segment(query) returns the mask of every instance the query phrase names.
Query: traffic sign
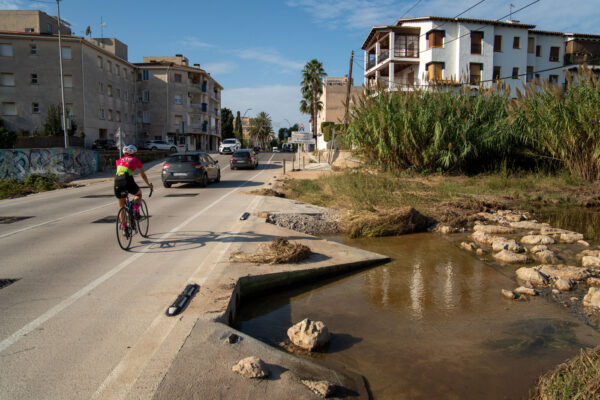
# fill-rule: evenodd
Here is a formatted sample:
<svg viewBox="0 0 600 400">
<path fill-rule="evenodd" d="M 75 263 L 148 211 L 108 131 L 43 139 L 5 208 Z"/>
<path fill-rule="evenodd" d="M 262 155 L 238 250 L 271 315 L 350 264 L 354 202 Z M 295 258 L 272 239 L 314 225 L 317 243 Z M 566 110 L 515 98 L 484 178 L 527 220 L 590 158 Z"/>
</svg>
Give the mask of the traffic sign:
<svg viewBox="0 0 600 400">
<path fill-rule="evenodd" d="M 300 138 L 296 138 L 292 137 L 292 138 L 288 140 L 288 143 L 305 144 L 316 144 L 316 139 L 312 138 L 312 137 L 308 139 Z"/>
<path fill-rule="evenodd" d="M 305 132 L 293 131 L 291 136 L 292 140 L 296 139 L 297 140 L 306 140 L 313 139 L 313 134 L 310 132 Z"/>
</svg>

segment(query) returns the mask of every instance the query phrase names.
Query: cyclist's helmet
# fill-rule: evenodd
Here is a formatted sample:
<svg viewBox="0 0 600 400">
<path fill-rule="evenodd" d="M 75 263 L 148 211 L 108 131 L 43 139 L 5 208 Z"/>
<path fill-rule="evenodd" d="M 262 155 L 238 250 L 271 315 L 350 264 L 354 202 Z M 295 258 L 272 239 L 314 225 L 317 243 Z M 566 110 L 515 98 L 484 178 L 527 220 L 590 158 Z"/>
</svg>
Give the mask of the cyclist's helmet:
<svg viewBox="0 0 600 400">
<path fill-rule="evenodd" d="M 128 145 L 123 148 L 123 153 L 126 154 L 132 155 L 136 153 L 137 151 L 137 147 L 134 145 Z"/>
</svg>

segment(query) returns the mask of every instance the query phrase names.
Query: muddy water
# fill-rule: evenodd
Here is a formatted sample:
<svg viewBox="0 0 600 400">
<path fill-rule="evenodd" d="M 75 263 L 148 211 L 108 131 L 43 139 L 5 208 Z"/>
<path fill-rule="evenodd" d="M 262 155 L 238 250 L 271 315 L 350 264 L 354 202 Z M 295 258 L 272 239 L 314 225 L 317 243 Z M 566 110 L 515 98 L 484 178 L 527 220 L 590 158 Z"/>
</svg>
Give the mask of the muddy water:
<svg viewBox="0 0 600 400">
<path fill-rule="evenodd" d="M 554 227 L 575 231 L 584 234 L 586 240 L 600 241 L 600 211 L 596 208 L 566 207 L 560 208 L 547 208 L 539 209 L 534 211 L 534 217 L 539 220 L 548 223 Z"/>
<path fill-rule="evenodd" d="M 328 349 L 320 354 L 304 356 L 333 367 L 349 369 L 366 376 L 375 399 L 515 399 L 526 397 L 529 389 L 540 374 L 577 353 L 580 348 L 600 344 L 600 334 L 557 305 L 540 297 L 528 302 L 511 302 L 500 297 L 500 288 L 514 288 L 512 277 L 503 275 L 441 238 L 432 234 L 418 234 L 394 238 L 352 240 L 348 244 L 391 256 L 394 262 L 333 281 L 318 283 L 244 302 L 237 328 L 275 346 L 286 338 L 286 331 L 289 326 L 307 317 L 325 322 L 332 334 L 332 340 Z"/>
</svg>

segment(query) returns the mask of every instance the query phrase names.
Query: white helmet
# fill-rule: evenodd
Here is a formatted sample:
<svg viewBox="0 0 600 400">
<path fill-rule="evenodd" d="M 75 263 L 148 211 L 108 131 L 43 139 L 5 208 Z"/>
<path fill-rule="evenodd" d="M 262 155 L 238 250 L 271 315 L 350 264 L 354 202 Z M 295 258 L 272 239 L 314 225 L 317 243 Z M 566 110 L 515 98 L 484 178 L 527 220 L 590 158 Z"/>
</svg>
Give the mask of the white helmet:
<svg viewBox="0 0 600 400">
<path fill-rule="evenodd" d="M 136 153 L 137 151 L 137 147 L 134 145 L 128 145 L 123 148 L 123 152 L 124 154 L 128 154 L 132 155 Z"/>
</svg>

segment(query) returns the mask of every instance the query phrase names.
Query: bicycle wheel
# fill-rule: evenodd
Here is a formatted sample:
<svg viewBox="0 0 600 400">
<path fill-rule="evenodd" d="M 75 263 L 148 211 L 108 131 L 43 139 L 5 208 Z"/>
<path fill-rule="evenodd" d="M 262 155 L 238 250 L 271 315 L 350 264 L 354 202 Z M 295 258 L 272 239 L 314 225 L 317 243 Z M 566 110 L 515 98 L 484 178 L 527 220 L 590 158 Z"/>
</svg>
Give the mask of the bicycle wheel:
<svg viewBox="0 0 600 400">
<path fill-rule="evenodd" d="M 127 208 L 123 207 L 119 210 L 117 215 L 116 226 L 116 233 L 118 242 L 120 246 L 123 250 L 128 250 L 130 246 L 132 238 L 133 231 L 130 222 L 130 217 Z"/>
<path fill-rule="evenodd" d="M 139 218 L 137 221 L 139 233 L 140 233 L 142 237 L 147 237 L 147 235 L 149 227 L 149 215 L 147 206 L 145 201 L 142 199 L 140 203 L 139 212 Z"/>
</svg>

